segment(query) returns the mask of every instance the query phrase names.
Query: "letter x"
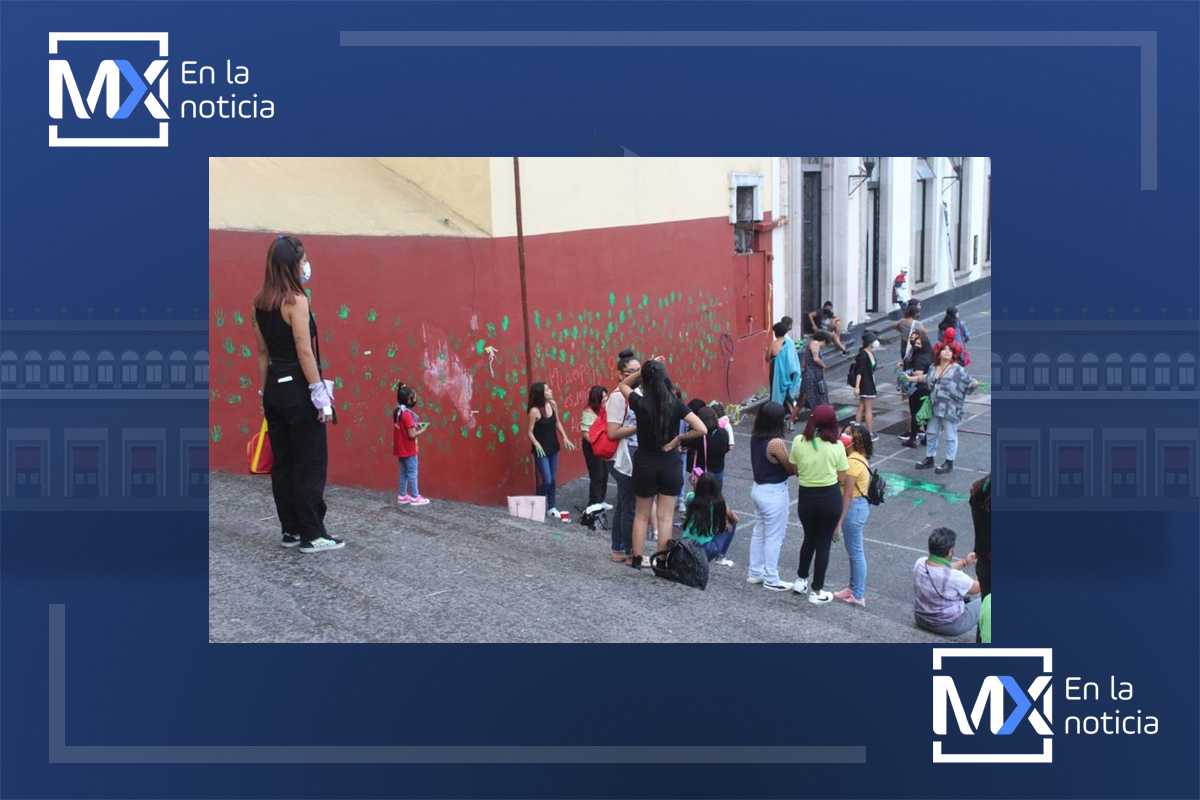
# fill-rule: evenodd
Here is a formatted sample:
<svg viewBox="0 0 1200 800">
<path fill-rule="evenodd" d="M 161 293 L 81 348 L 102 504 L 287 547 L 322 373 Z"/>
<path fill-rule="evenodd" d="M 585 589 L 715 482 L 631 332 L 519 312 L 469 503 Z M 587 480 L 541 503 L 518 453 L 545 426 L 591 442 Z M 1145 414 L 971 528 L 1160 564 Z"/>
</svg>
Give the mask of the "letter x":
<svg viewBox="0 0 1200 800">
<path fill-rule="evenodd" d="M 1047 718 L 1052 719 L 1051 693 L 1047 692 L 1043 703 L 1045 718 L 1032 706 L 1047 688 L 1052 680 L 1052 676 L 1044 675 L 1037 678 L 1028 689 L 1028 698 L 1011 676 L 997 676 L 1008 693 L 1018 705 L 997 733 L 1000 735 L 1011 734 L 1028 711 L 1029 722 L 1040 735 L 1047 736 L 1054 735 L 1047 722 Z"/>
</svg>

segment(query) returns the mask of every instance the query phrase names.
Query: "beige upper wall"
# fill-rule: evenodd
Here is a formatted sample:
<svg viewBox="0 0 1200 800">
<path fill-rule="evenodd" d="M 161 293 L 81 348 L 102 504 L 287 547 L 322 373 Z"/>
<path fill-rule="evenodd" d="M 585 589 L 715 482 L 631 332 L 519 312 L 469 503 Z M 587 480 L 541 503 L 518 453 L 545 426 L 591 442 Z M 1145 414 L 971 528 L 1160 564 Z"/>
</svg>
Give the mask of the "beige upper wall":
<svg viewBox="0 0 1200 800">
<path fill-rule="evenodd" d="M 215 230 L 244 230 L 318 234 L 400 236 L 405 235 L 486 236 L 488 232 L 450 205 L 434 197 L 413 180 L 399 176 L 393 167 L 373 158 L 210 158 L 209 227 Z M 470 198 L 469 192 L 459 191 L 450 198 Z M 427 177 L 434 171 L 426 166 L 417 175 Z M 461 175 L 470 175 L 470 164 L 462 164 Z M 475 163 L 475 171 L 481 172 L 487 163 Z M 473 213 L 480 213 L 477 201 Z"/>
<path fill-rule="evenodd" d="M 490 232 L 492 223 L 491 196 L 489 164 L 490 159 L 485 157 L 439 158 L 435 157 L 397 157 L 376 159 L 460 214 L 482 230 Z"/>
<path fill-rule="evenodd" d="M 520 162 L 524 234 L 529 235 L 729 216 L 731 172 L 762 174 L 762 211 L 771 211 L 772 158 L 598 158 L 594 157 L 552 158 L 521 157 Z M 494 236 L 513 236 L 516 232 L 514 187 L 512 158 L 492 158 L 492 229 Z"/>
</svg>

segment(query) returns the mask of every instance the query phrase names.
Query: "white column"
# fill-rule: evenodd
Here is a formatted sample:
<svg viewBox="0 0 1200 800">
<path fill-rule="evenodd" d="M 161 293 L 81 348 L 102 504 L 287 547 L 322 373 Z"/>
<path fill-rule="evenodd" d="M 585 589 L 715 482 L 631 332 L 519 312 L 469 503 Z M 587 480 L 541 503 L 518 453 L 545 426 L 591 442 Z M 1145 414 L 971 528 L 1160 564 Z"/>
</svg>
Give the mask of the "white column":
<svg viewBox="0 0 1200 800">
<path fill-rule="evenodd" d="M 951 201 L 953 192 L 950 180 L 954 174 L 952 166 L 946 157 L 930 157 L 930 166 L 935 174 L 934 185 L 933 232 L 932 263 L 935 291 L 940 293 L 952 289 L 953 261 L 947 245 L 953 235 Z M 951 220 L 951 228 L 947 229 L 947 220 Z"/>
<path fill-rule="evenodd" d="M 825 249 L 823 268 L 824 281 L 823 296 L 833 302 L 835 309 L 843 319 L 861 321 L 864 317 L 864 298 L 861 287 L 863 250 L 862 235 L 862 199 L 866 194 L 866 187 L 859 187 L 852 197 L 848 195 L 850 175 L 859 172 L 860 158 L 831 158 L 830 183 L 824 187 L 823 204 L 824 213 L 829 216 L 829 234 L 825 240 L 830 246 Z"/>
<path fill-rule="evenodd" d="M 786 297 L 785 314 L 791 316 L 799 330 L 803 329 L 801 322 L 803 311 L 804 293 L 808 291 L 803 280 L 803 221 L 804 217 L 803 198 L 803 173 L 801 157 L 787 157 L 786 162 L 786 184 L 785 201 L 788 217 L 784 237 L 787 241 L 787 259 L 785 264 L 786 284 Z"/>
<path fill-rule="evenodd" d="M 790 214 L 790 183 L 786 172 L 789 159 L 777 157 L 770 158 L 772 172 L 771 181 L 771 207 L 774 220 L 781 220 L 786 214 L 789 218 L 770 232 L 771 237 L 773 261 L 771 270 L 772 292 L 772 317 L 769 323 L 773 323 L 789 313 L 786 309 L 790 307 L 789 298 L 790 292 L 787 278 L 791 254 L 791 249 L 788 245 L 788 234 L 792 224 Z"/>
<path fill-rule="evenodd" d="M 910 267 L 912 262 L 911 243 L 912 238 L 911 219 L 914 170 L 913 158 L 892 157 L 882 159 L 884 163 L 881 175 L 881 207 L 880 314 L 892 310 L 891 293 L 892 287 L 901 267 Z"/>
<path fill-rule="evenodd" d="M 964 254 L 969 260 L 968 280 L 975 280 L 981 277 L 986 245 L 985 236 L 985 199 L 987 184 L 986 159 L 982 157 L 964 158 L 964 186 L 965 198 L 964 217 L 964 228 L 967 232 Z"/>
</svg>

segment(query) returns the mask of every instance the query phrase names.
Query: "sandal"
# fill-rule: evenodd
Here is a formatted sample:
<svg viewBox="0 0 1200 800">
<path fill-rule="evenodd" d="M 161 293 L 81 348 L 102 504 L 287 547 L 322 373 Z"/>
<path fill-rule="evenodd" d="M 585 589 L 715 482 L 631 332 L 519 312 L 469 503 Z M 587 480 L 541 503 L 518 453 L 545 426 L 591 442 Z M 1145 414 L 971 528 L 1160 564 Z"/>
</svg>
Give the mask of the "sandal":
<svg viewBox="0 0 1200 800">
<path fill-rule="evenodd" d="M 627 557 L 622 553 L 611 553 L 610 557 L 612 562 L 617 563 L 627 562 Z"/>
</svg>

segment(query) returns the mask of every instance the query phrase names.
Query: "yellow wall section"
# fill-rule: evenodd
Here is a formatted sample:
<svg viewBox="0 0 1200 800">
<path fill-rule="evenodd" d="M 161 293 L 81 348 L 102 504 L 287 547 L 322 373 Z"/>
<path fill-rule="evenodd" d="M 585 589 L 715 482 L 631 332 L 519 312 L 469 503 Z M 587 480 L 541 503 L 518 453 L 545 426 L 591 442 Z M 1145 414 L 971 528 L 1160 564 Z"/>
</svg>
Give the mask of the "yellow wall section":
<svg viewBox="0 0 1200 800">
<path fill-rule="evenodd" d="M 429 235 L 482 237 L 488 234 L 468 218 L 374 158 L 210 158 L 209 228 L 213 230 L 239 230 L 344 235 L 409 236 Z M 470 196 L 463 190 L 449 195 L 453 199 Z M 475 166 L 481 173 L 483 164 Z M 430 174 L 428 167 L 421 175 Z"/>
<path fill-rule="evenodd" d="M 524 234 L 529 235 L 729 216 L 729 175 L 735 172 L 762 174 L 762 211 L 771 211 L 772 158 L 549 158 L 521 157 L 520 162 Z M 492 183 L 493 235 L 513 236 L 516 232 L 512 158 L 493 158 L 491 171 Z"/>
<path fill-rule="evenodd" d="M 423 190 L 454 210 L 482 230 L 490 233 L 492 224 L 491 196 L 489 158 L 485 157 L 438 158 L 434 157 L 377 158 L 377 160 L 400 175 L 416 184 Z"/>
</svg>

